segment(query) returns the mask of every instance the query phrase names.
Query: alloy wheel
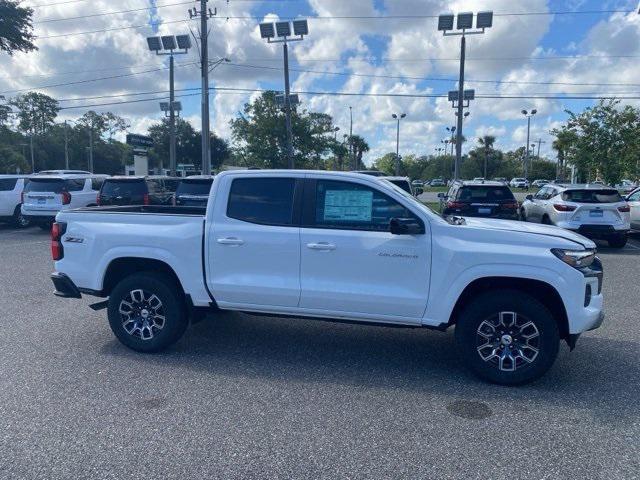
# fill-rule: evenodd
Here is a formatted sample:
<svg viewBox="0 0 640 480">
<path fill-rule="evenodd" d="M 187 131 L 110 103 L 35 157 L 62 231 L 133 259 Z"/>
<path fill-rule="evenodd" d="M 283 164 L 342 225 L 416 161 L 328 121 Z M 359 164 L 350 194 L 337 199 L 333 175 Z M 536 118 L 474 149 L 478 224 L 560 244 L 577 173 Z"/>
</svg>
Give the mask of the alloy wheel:
<svg viewBox="0 0 640 480">
<path fill-rule="evenodd" d="M 130 335 L 139 338 L 144 341 L 152 340 L 164 327 L 166 322 L 165 314 L 163 305 L 161 301 L 155 294 L 147 292 L 141 289 L 137 289 L 130 292 L 120 303 L 119 308 L 123 329 Z"/>
</svg>

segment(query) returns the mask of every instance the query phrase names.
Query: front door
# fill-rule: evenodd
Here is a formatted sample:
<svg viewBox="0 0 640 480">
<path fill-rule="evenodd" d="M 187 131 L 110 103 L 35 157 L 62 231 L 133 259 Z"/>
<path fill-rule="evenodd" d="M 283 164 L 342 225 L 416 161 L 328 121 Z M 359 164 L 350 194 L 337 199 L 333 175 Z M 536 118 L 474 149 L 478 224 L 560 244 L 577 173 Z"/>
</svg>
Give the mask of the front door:
<svg viewBox="0 0 640 480">
<path fill-rule="evenodd" d="M 431 244 L 428 224 L 421 219 L 427 233 L 419 235 L 394 235 L 389 232 L 389 222 L 393 218 L 419 217 L 381 190 L 356 181 L 328 180 L 308 180 L 305 186 L 304 207 L 301 234 L 301 290 L 300 308 L 373 319 L 405 321 L 419 323 L 425 311 L 429 292 Z"/>
<path fill-rule="evenodd" d="M 239 178 L 225 177 L 217 188 L 213 222 L 209 222 L 209 266 L 207 278 L 211 292 L 221 307 L 242 306 L 248 309 L 262 306 L 297 307 L 300 296 L 300 273 L 299 214 L 294 209 L 296 186 L 303 184 L 295 178 L 265 175 Z"/>
</svg>

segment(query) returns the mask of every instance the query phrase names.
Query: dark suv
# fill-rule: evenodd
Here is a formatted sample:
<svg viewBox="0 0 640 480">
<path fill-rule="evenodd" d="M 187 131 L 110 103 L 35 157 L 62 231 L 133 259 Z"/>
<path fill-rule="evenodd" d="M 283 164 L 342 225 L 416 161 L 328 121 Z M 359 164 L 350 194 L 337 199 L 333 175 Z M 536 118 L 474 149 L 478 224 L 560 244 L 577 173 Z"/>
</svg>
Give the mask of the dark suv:
<svg viewBox="0 0 640 480">
<path fill-rule="evenodd" d="M 519 219 L 518 211 L 519 205 L 512 192 L 508 186 L 501 182 L 489 181 L 458 181 L 453 184 L 444 198 L 446 202 L 443 211 L 443 215 L 450 215 L 474 217 L 482 217 L 515 220 Z"/>
<path fill-rule="evenodd" d="M 175 191 L 180 180 L 179 178 L 163 176 L 114 176 L 106 179 L 103 184 L 97 197 L 97 202 L 99 206 L 153 205 L 171 205 Z"/>
<path fill-rule="evenodd" d="M 201 206 L 206 207 L 209 199 L 209 195 L 214 178 L 213 176 L 204 175 L 200 176 L 192 176 L 181 179 L 174 196 L 174 204 L 178 206 Z"/>
</svg>

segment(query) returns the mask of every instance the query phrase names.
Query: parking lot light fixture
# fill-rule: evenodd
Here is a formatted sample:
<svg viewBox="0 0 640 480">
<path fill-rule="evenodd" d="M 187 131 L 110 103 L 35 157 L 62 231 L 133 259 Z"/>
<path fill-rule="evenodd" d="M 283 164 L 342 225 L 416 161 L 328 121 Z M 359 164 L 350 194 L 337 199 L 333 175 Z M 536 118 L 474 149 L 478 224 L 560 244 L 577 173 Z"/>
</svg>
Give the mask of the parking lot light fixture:
<svg viewBox="0 0 640 480">
<path fill-rule="evenodd" d="M 392 114 L 392 118 L 397 120 L 397 138 L 396 147 L 395 170 L 395 175 L 398 176 L 400 175 L 400 166 L 399 145 L 400 125 L 400 121 L 406 117 L 406 113 L 398 114 Z"/>
<path fill-rule="evenodd" d="M 176 36 L 170 35 L 160 37 L 156 36 L 147 38 L 148 47 L 150 51 L 154 52 L 159 56 L 169 56 L 170 66 L 170 98 L 168 104 L 168 109 L 162 109 L 166 113 L 168 110 L 170 137 L 170 175 L 177 175 L 176 144 L 176 112 L 175 108 L 179 102 L 175 102 L 175 91 L 174 72 L 175 68 L 174 55 L 179 54 L 187 54 L 192 45 L 189 35 L 180 35 Z"/>
<path fill-rule="evenodd" d="M 295 167 L 294 162 L 294 157 L 292 133 L 291 110 L 290 85 L 289 72 L 288 42 L 302 41 L 309 32 L 307 19 L 299 19 L 292 22 L 284 21 L 273 23 L 263 23 L 259 25 L 261 38 L 267 40 L 268 43 L 283 43 L 284 65 L 284 77 L 285 89 L 284 100 L 287 142 L 287 154 L 288 166 L 291 170 Z"/>
<path fill-rule="evenodd" d="M 525 179 L 528 179 L 529 169 L 529 154 L 530 134 L 531 118 L 537 114 L 537 110 L 533 108 L 530 112 L 524 108 L 521 112 L 527 119 L 527 141 L 526 146 L 527 144 L 524 163 L 524 175 Z"/>
</svg>

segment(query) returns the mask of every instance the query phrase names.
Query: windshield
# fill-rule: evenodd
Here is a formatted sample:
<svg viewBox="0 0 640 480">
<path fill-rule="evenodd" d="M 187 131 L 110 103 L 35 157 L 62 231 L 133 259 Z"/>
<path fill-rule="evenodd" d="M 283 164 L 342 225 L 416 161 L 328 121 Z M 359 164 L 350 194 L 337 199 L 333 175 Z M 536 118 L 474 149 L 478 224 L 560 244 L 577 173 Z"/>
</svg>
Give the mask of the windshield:
<svg viewBox="0 0 640 480">
<path fill-rule="evenodd" d="M 410 194 L 412 194 L 411 186 L 408 180 L 389 180 L 389 182 L 397 186 L 402 189 L 406 192 Z"/>
<path fill-rule="evenodd" d="M 176 191 L 176 196 L 185 195 L 197 195 L 208 196 L 210 192 L 213 179 L 205 179 L 201 180 L 185 180 L 181 181 Z"/>
<path fill-rule="evenodd" d="M 100 195 L 105 196 L 122 197 L 141 196 L 147 193 L 146 183 L 142 180 L 108 180 L 103 183 Z"/>
<path fill-rule="evenodd" d="M 410 201 L 413 206 L 417 207 L 430 215 L 435 217 L 439 220 L 444 221 L 440 215 L 425 204 L 421 202 L 412 195 L 390 181 L 385 179 L 380 179 L 380 180 L 388 183 L 394 190 L 402 195 L 406 199 Z"/>
<path fill-rule="evenodd" d="M 616 203 L 624 201 L 617 190 L 605 189 L 596 190 L 594 189 L 585 189 L 581 190 L 568 190 L 562 193 L 563 200 L 572 202 L 583 203 Z"/>
<path fill-rule="evenodd" d="M 464 201 L 515 201 L 515 197 L 509 188 L 505 186 L 464 186 L 459 190 L 457 200 Z"/>
</svg>

